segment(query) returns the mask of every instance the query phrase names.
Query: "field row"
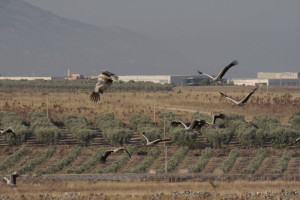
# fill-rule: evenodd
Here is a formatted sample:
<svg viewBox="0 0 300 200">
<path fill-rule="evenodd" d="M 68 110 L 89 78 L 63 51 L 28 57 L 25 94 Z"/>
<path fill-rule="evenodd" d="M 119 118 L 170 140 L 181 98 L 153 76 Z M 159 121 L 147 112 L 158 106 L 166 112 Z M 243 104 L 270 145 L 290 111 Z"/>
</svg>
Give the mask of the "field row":
<svg viewBox="0 0 300 200">
<path fill-rule="evenodd" d="M 300 175 L 300 152 L 296 149 L 275 150 L 271 148 L 249 149 L 216 149 L 207 148 L 202 150 L 189 150 L 186 148 L 172 145 L 164 147 L 162 143 L 156 147 L 137 147 L 133 145 L 127 147 L 130 153 L 132 154 L 131 158 L 125 153 L 116 153 L 108 157 L 106 163 L 101 163 L 100 159 L 106 149 L 110 148 L 83 147 L 77 146 L 65 146 L 42 148 L 44 147 L 34 148 L 25 146 L 12 148 L 2 148 L 1 151 L 5 151 L 12 154 L 5 156 L 0 156 L 0 172 L 4 174 L 14 171 L 18 171 L 22 174 L 81 174 L 114 173 L 162 173 L 166 170 L 170 173 L 190 173 L 213 174 L 281 174 Z"/>
</svg>

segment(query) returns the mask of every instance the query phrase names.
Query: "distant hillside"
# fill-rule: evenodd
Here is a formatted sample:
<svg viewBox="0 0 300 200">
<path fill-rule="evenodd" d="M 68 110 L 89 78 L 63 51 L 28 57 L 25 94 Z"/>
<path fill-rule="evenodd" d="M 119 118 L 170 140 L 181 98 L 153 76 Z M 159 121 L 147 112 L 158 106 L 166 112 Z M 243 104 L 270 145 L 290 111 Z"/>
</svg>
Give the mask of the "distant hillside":
<svg viewBox="0 0 300 200">
<path fill-rule="evenodd" d="M 66 75 L 68 67 L 72 73 L 79 73 L 88 75 L 100 73 L 102 69 L 106 69 L 122 75 L 131 74 L 182 74 L 183 70 L 179 68 L 188 66 L 188 64 L 182 55 L 173 49 L 154 38 L 117 27 L 107 28 L 102 28 L 67 19 L 57 16 L 52 13 L 31 5 L 21 0 L 1 0 L 0 5 L 0 74 L 25 75 L 31 75 L 34 71 L 36 75 L 46 75 L 59 76 Z"/>
</svg>

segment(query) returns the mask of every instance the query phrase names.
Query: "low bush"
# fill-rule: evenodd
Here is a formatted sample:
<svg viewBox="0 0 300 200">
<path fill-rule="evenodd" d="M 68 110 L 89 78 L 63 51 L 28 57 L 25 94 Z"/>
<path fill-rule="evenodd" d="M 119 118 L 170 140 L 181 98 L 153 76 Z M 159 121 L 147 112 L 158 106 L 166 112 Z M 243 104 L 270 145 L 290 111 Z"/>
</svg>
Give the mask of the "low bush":
<svg viewBox="0 0 300 200">
<path fill-rule="evenodd" d="M 198 132 L 194 131 L 186 131 L 179 128 L 174 128 L 176 129 L 171 129 L 169 134 L 171 141 L 172 141 L 176 144 L 180 146 L 188 146 L 189 148 L 190 149 L 194 149 L 196 146 L 196 140 Z"/>
<path fill-rule="evenodd" d="M 22 158 L 28 153 L 29 149 L 28 147 L 22 146 L 19 150 L 12 154 L 6 157 L 0 164 L 0 171 L 3 170 L 5 170 L 12 167 L 18 162 L 19 162 L 21 158 Z"/>
<path fill-rule="evenodd" d="M 74 173 L 78 174 L 87 173 L 94 167 L 96 166 L 96 164 L 100 163 L 100 160 L 103 155 L 105 151 L 104 149 L 100 148 L 95 151 L 91 158 L 90 158 L 81 165 L 72 170 L 73 169 L 69 169 L 68 168 L 67 173 Z"/>
<path fill-rule="evenodd" d="M 141 162 L 136 166 L 132 168 L 127 170 L 126 172 L 129 173 L 145 173 L 146 171 L 150 166 L 159 156 L 161 152 L 157 147 L 154 147 L 150 149 L 150 150 L 147 154 L 146 158 L 144 158 L 142 162 Z"/>
<path fill-rule="evenodd" d="M 214 147 L 219 148 L 223 145 L 222 144 L 228 145 L 232 139 L 233 138 L 233 134 L 229 129 L 223 128 L 205 128 L 204 135 L 207 141 L 211 142 L 213 146 Z"/>
<path fill-rule="evenodd" d="M 80 155 L 82 148 L 83 147 L 77 146 L 70 150 L 69 154 L 65 156 L 61 159 L 56 161 L 54 164 L 49 166 L 44 169 L 37 170 L 36 173 L 39 174 L 52 174 L 57 172 L 63 169 L 74 161 Z"/>
<path fill-rule="evenodd" d="M 0 114 L 0 124 L 2 124 L 2 127 L 6 128 L 11 127 L 14 129 L 16 136 L 15 138 L 12 134 L 7 134 L 6 136 L 6 140 L 7 140 L 9 144 L 13 144 L 18 145 L 23 144 L 32 134 L 32 132 L 25 126 L 23 124 L 22 118 L 18 116 L 14 113 L 5 112 L 1 111 Z"/>
<path fill-rule="evenodd" d="M 186 155 L 188 151 L 188 149 L 183 147 L 182 147 L 180 148 L 176 151 L 176 152 L 167 162 L 167 172 L 171 172 L 176 169 L 176 168 L 182 161 Z M 162 167 L 158 169 L 159 174 L 160 173 L 164 173 L 165 171 L 165 166 L 162 166 Z"/>
<path fill-rule="evenodd" d="M 288 128 L 282 126 L 280 127 L 278 126 L 273 128 L 270 132 L 270 139 L 271 137 L 270 145 L 275 148 L 282 148 L 293 143 L 300 135 L 300 133 Z"/>
<path fill-rule="evenodd" d="M 62 120 L 65 125 L 72 133 L 75 138 L 82 144 L 86 146 L 90 143 L 95 136 L 96 135 L 95 131 L 90 129 L 89 126 L 87 119 L 84 116 L 80 115 L 68 114 L 64 114 L 62 118 Z"/>
<path fill-rule="evenodd" d="M 300 111 L 299 111 L 295 113 L 289 117 L 289 121 L 291 128 L 299 132 L 300 132 Z"/>
<path fill-rule="evenodd" d="M 236 160 L 239 156 L 239 149 L 234 148 L 234 149 L 231 150 L 228 157 L 222 164 L 218 169 L 222 170 L 224 173 L 228 173 L 234 164 Z"/>
<path fill-rule="evenodd" d="M 259 168 L 266 156 L 267 152 L 264 148 L 260 149 L 256 155 L 250 162 L 248 166 L 242 170 L 242 173 L 245 174 L 252 174 Z"/>
<path fill-rule="evenodd" d="M 31 125 L 31 129 L 34 134 L 35 134 L 36 138 L 37 141 L 45 144 L 48 145 L 58 144 L 62 134 L 61 133 L 60 129 L 54 125 L 51 121 L 44 113 L 39 112 L 29 113 L 29 117 Z"/>
<path fill-rule="evenodd" d="M 129 117 L 129 126 L 135 131 L 137 131 L 140 127 L 144 127 L 148 125 L 152 126 L 152 124 L 151 117 L 147 115 L 142 115 L 134 114 Z"/>
<path fill-rule="evenodd" d="M 192 173 L 201 173 L 199 172 L 203 171 L 209 160 L 213 155 L 212 149 L 209 147 L 207 148 L 205 148 L 196 164 L 188 169 L 189 172 Z"/>
<path fill-rule="evenodd" d="M 16 171 L 17 171 L 21 174 L 25 174 L 23 173 L 34 171 L 35 168 L 43 163 L 53 155 L 55 151 L 55 148 L 51 147 L 41 153 L 37 155 L 32 159 L 27 162 L 23 165 L 19 167 Z M 12 172 L 11 170 L 10 173 Z"/>
<path fill-rule="evenodd" d="M 279 174 L 284 172 L 287 168 L 289 161 L 290 160 L 292 156 L 292 152 L 286 149 L 283 152 L 283 154 L 280 160 L 275 166 L 272 170 L 271 172 L 274 174 L 276 173 Z"/>
</svg>

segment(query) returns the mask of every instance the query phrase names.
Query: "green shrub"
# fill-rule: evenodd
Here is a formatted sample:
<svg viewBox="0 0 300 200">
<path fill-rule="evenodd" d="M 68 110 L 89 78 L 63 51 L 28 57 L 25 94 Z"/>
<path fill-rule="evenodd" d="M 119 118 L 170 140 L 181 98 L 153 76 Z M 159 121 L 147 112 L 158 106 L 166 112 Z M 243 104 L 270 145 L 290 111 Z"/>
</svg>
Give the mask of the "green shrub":
<svg viewBox="0 0 300 200">
<path fill-rule="evenodd" d="M 215 147 L 221 147 L 222 145 L 223 144 L 228 145 L 233 137 L 233 133 L 228 129 L 224 128 L 205 128 L 204 135 L 207 141 L 211 142 L 214 148 Z"/>
<path fill-rule="evenodd" d="M 300 132 L 300 111 L 299 111 L 295 113 L 289 117 L 289 121 L 291 128 L 299 132 Z"/>
<path fill-rule="evenodd" d="M 179 128 L 175 128 L 170 130 L 170 137 L 171 141 L 172 141 L 176 144 L 180 146 L 188 146 L 190 150 L 191 149 L 194 149 L 196 146 L 196 142 L 197 134 L 199 134 L 195 131 L 186 131 Z"/>
<path fill-rule="evenodd" d="M 172 158 L 167 161 L 167 172 L 171 172 L 176 169 L 176 168 L 182 161 L 188 152 L 188 149 L 187 149 L 183 147 L 182 147 L 180 148 L 176 151 L 176 152 L 172 157 Z M 160 173 L 164 173 L 165 171 L 165 166 L 162 166 L 162 167 L 158 169 L 159 174 Z"/>
<path fill-rule="evenodd" d="M 174 113 L 172 112 L 164 112 L 159 115 L 159 127 L 162 129 L 166 128 L 165 129 L 166 132 L 169 132 L 172 127 L 171 124 L 172 121 L 176 121 L 181 119 Z"/>
<path fill-rule="evenodd" d="M 124 152 L 122 156 L 121 156 L 115 161 L 107 167 L 102 169 L 98 170 L 98 173 L 115 173 L 121 169 L 129 160 L 130 158 L 126 152 Z M 137 147 L 133 145 L 129 145 L 127 148 L 128 152 L 132 155 L 132 154 L 136 149 Z"/>
<path fill-rule="evenodd" d="M 29 117 L 31 124 L 31 129 L 34 134 L 35 134 L 36 138 L 37 141 L 45 144 L 48 145 L 58 144 L 62 134 L 61 133 L 60 129 L 54 125 L 51 121 L 44 113 L 39 112 L 29 113 Z"/>
<path fill-rule="evenodd" d="M 51 147 L 41 153 L 37 155 L 32 159 L 27 162 L 23 165 L 19 167 L 16 171 L 17 171 L 21 174 L 25 174 L 23 173 L 34 171 L 35 168 L 43 163 L 53 155 L 55 151 L 55 148 Z M 12 172 L 11 170 L 10 173 Z"/>
<path fill-rule="evenodd" d="M 109 114 L 97 115 L 94 117 L 94 121 L 93 121 L 96 126 L 97 124 L 97 126 L 102 132 L 105 128 L 106 127 L 108 126 L 105 124 L 110 124 L 110 122 L 115 121 L 115 118 L 113 113 L 107 113 Z"/>
<path fill-rule="evenodd" d="M 150 116 L 144 115 L 143 115 L 134 114 L 129 117 L 129 126 L 135 131 L 136 131 L 140 128 L 138 127 L 144 127 L 148 125 L 152 125 L 152 122 Z"/>
<path fill-rule="evenodd" d="M 192 120 L 198 119 L 208 121 L 206 122 L 211 122 L 212 121 L 212 117 L 204 113 L 196 112 L 192 114 L 191 119 Z"/>
<path fill-rule="evenodd" d="M 128 130 L 129 129 L 119 128 L 115 128 L 111 129 L 106 129 L 103 133 L 104 139 L 110 144 L 114 146 L 122 146 L 124 144 L 128 144 L 130 141 L 131 136 L 132 138 L 132 131 Z"/>
<path fill-rule="evenodd" d="M 65 156 L 61 159 L 56 161 L 53 165 L 48 166 L 44 169 L 37 170 L 36 173 L 39 174 L 53 174 L 61 170 L 70 164 L 80 155 L 82 148 L 83 147 L 77 146 L 70 150 L 69 154 Z"/>
<path fill-rule="evenodd" d="M 150 149 L 150 150 L 147 154 L 146 158 L 136 166 L 132 168 L 127 170 L 126 172 L 129 173 L 145 173 L 146 171 L 151 165 L 159 156 L 161 152 L 157 147 L 154 147 Z"/>
<path fill-rule="evenodd" d="M 203 171 L 209 160 L 213 155 L 212 149 L 209 147 L 207 148 L 205 148 L 196 164 L 188 169 L 189 172 L 192 173 L 201 173 L 199 172 Z"/>
<path fill-rule="evenodd" d="M 228 157 L 222 164 L 218 169 L 222 170 L 223 172 L 228 173 L 234 164 L 236 160 L 239 156 L 239 149 L 238 149 L 235 148 L 231 150 Z"/>
<path fill-rule="evenodd" d="M 270 140 L 270 145 L 275 148 L 281 148 L 291 144 L 300 136 L 299 132 L 297 132 L 291 129 L 284 127 L 273 127 L 275 128 L 270 131 L 271 142 Z"/>
<path fill-rule="evenodd" d="M 27 154 L 29 150 L 28 147 L 22 146 L 24 147 L 22 147 L 16 152 L 6 157 L 0 164 L 0 171 L 3 170 L 5 170 L 12 167 L 18 162 Z"/>
<path fill-rule="evenodd" d="M 101 148 L 97 150 L 96 150 L 94 154 L 93 154 L 91 158 L 90 158 L 81 165 L 72 170 L 73 169 L 69 169 L 68 168 L 67 173 L 71 173 L 82 174 L 83 172 L 88 173 L 92 168 L 96 166 L 96 164 L 100 163 L 100 160 L 103 155 L 105 152 L 105 150 Z"/>
<path fill-rule="evenodd" d="M 245 174 L 252 174 L 259 168 L 266 156 L 267 152 L 264 148 L 260 149 L 256 155 L 250 162 L 248 166 L 242 170 L 242 173 Z"/>
<path fill-rule="evenodd" d="M 143 143 L 146 143 L 146 139 L 142 136 L 143 131 L 144 132 L 147 138 L 151 141 L 158 139 L 163 138 L 162 131 L 163 130 L 150 126 L 146 126 L 141 128 L 140 127 L 139 132 L 140 136 Z"/>
<path fill-rule="evenodd" d="M 62 118 L 62 120 L 65 125 L 72 133 L 75 138 L 82 144 L 86 146 L 91 142 L 94 137 L 95 137 L 96 133 L 95 131 L 90 129 L 89 126 L 87 119 L 84 116 L 80 115 L 68 114 L 64 114 Z"/>
<path fill-rule="evenodd" d="M 292 152 L 286 149 L 283 152 L 283 154 L 279 162 L 279 163 L 276 164 L 274 168 L 273 168 L 271 172 L 274 174 L 275 173 L 283 173 L 287 168 L 289 161 L 290 160 L 292 156 Z"/>
<path fill-rule="evenodd" d="M 6 140 L 7 140 L 9 144 L 13 144 L 18 145 L 23 144 L 32 134 L 32 132 L 25 126 L 23 124 L 22 118 L 18 116 L 14 113 L 10 113 L 1 111 L 0 114 L 0 124 L 2 124 L 2 127 L 6 128 L 11 127 L 14 129 L 16 136 L 15 138 L 12 134 L 7 134 L 6 136 Z"/>
</svg>

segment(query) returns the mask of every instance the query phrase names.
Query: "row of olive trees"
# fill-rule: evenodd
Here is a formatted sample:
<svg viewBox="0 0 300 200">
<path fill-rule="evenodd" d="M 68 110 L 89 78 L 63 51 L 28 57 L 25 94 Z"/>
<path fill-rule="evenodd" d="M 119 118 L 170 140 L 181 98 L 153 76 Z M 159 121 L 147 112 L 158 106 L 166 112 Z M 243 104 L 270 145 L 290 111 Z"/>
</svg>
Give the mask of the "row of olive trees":
<svg viewBox="0 0 300 200">
<path fill-rule="evenodd" d="M 120 121 L 116 120 L 113 113 L 108 113 L 110 114 L 97 115 L 94 119 L 94 124 L 100 129 L 105 140 L 105 141 L 114 146 L 121 146 L 124 144 L 128 144 L 130 141 L 131 136 L 132 138 L 132 132 L 131 130 L 126 128 L 124 123 Z"/>
<path fill-rule="evenodd" d="M 30 127 L 33 133 L 35 134 L 36 138 L 37 141 L 43 143 L 47 145 L 53 145 L 58 144 L 62 135 L 61 132 L 61 130 L 51 122 L 51 121 L 44 113 L 40 112 L 32 112 L 34 113 L 30 113 L 28 116 L 30 120 Z"/>
<path fill-rule="evenodd" d="M 92 139 L 96 136 L 96 132 L 89 127 L 89 124 L 86 118 L 82 115 L 69 114 L 65 114 L 62 116 L 62 120 L 64 124 L 72 133 L 74 137 L 75 138 L 82 144 L 86 146 L 90 143 L 91 143 Z"/>
<path fill-rule="evenodd" d="M 14 144 L 18 145 L 22 144 L 30 137 L 32 133 L 31 132 L 23 123 L 23 121 L 21 117 L 14 113 L 8 112 L 0 111 L 0 123 L 4 129 L 11 127 L 14 129 L 16 136 L 17 137 L 13 137 L 13 135 L 9 134 L 6 135 L 6 138 L 9 144 Z"/>
</svg>

